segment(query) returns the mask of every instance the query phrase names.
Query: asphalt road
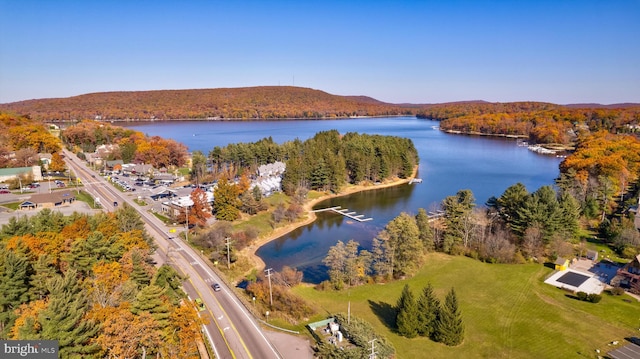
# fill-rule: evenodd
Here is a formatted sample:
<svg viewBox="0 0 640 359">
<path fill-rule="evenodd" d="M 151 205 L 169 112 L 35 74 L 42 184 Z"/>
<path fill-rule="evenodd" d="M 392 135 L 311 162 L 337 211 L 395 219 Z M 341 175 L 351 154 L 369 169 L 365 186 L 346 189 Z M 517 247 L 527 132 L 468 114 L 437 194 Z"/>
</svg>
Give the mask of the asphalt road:
<svg viewBox="0 0 640 359">
<path fill-rule="evenodd" d="M 216 358 L 284 358 L 266 336 L 250 314 L 234 294 L 206 264 L 194 250 L 179 239 L 169 238 L 166 226 L 153 215 L 145 211 L 139 211 L 141 218 L 146 224 L 147 231 L 155 240 L 158 247 L 156 259 L 161 263 L 166 262 L 188 278 L 185 288 L 191 299 L 202 298 L 207 310 L 200 312 L 207 322 L 203 327 L 203 332 L 215 348 Z M 111 211 L 115 210 L 114 201 L 120 205 L 127 203 L 134 208 L 139 208 L 132 200 L 112 186 L 104 179 L 85 167 L 85 164 L 69 151 L 64 150 L 66 163 L 82 181 L 84 185 L 84 190 L 100 200 L 104 210 Z M 214 292 L 211 286 L 214 282 L 222 285 L 222 291 Z"/>
</svg>

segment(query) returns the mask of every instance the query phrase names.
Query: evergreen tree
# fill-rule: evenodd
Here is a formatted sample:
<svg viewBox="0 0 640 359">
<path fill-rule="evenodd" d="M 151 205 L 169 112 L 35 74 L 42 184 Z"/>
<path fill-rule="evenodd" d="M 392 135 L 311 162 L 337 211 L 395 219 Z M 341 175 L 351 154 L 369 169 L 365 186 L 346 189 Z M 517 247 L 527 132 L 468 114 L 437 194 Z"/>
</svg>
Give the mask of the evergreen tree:
<svg viewBox="0 0 640 359">
<path fill-rule="evenodd" d="M 16 255 L 11 251 L 2 249 L 0 252 L 0 338 L 6 338 L 6 331 L 11 327 L 13 322 L 16 318 L 14 311 L 19 305 L 28 302 L 30 298 L 29 291 L 29 276 L 31 273 L 31 267 L 26 257 Z"/>
<path fill-rule="evenodd" d="M 144 232 L 144 222 L 141 220 L 140 215 L 136 209 L 132 207 L 125 203 L 124 205 L 118 208 L 115 213 L 117 221 L 119 231 L 124 232 L 128 232 L 134 230 L 140 230 Z"/>
<path fill-rule="evenodd" d="M 407 283 L 403 289 L 401 296 L 398 301 L 396 308 L 396 324 L 399 334 L 408 338 L 413 338 L 418 335 L 420 326 L 419 318 L 418 305 Z"/>
<path fill-rule="evenodd" d="M 520 237 L 524 236 L 526 229 L 535 224 L 539 224 L 543 234 L 543 238 L 547 243 L 554 234 L 558 233 L 561 226 L 561 221 L 562 215 L 560 206 L 555 192 L 551 186 L 543 186 L 526 198 L 517 212 L 511 226 L 513 231 Z"/>
<path fill-rule="evenodd" d="M 316 162 L 311 171 L 309 179 L 311 189 L 324 191 L 329 189 L 329 184 L 330 170 L 327 164 L 322 157 Z"/>
<path fill-rule="evenodd" d="M 422 208 L 420 208 L 417 215 L 415 216 L 417 227 L 418 225 L 420 240 L 422 241 L 424 250 L 427 251 L 432 251 L 436 248 L 433 239 L 433 231 L 429 223 L 429 219 L 426 210 Z"/>
<path fill-rule="evenodd" d="M 46 254 L 40 256 L 33 266 L 34 272 L 31 276 L 30 280 L 31 286 L 31 293 L 34 299 L 44 299 L 48 295 L 49 291 L 47 284 L 48 280 L 54 278 L 57 273 L 50 256 Z"/>
<path fill-rule="evenodd" d="M 521 183 L 517 183 L 509 187 L 504 192 L 495 202 L 491 201 L 490 205 L 493 204 L 495 210 L 497 210 L 503 221 L 512 227 L 514 222 L 518 220 L 518 211 L 523 205 L 529 194 L 525 186 Z"/>
<path fill-rule="evenodd" d="M 419 335 L 427 337 L 433 337 L 437 323 L 438 313 L 440 310 L 440 303 L 434 293 L 431 283 L 429 283 L 424 288 L 422 293 L 417 302 L 419 326 L 418 331 Z"/>
<path fill-rule="evenodd" d="M 466 230 L 469 228 L 468 223 L 471 219 L 472 211 L 475 205 L 475 201 L 472 190 L 459 190 L 455 196 L 448 196 L 443 200 L 442 205 L 445 212 L 445 217 L 446 228 L 444 236 L 443 250 L 448 253 L 452 252 L 456 245 L 468 243 L 468 239 L 469 231 Z"/>
<path fill-rule="evenodd" d="M 58 211 L 55 212 L 48 208 L 39 211 L 39 212 L 30 219 L 30 223 L 32 228 L 32 233 L 46 232 L 50 232 L 59 233 L 62 229 L 67 223 L 67 221 L 62 213 Z"/>
<path fill-rule="evenodd" d="M 82 238 L 77 238 L 72 242 L 71 252 L 64 256 L 71 268 L 74 268 L 86 276 L 90 275 L 91 267 L 100 260 L 116 260 L 120 254 L 118 250 L 119 248 L 113 244 L 111 240 L 106 239 L 101 232 L 92 232 L 86 239 Z"/>
<path fill-rule="evenodd" d="M 78 281 L 76 271 L 70 268 L 63 277 L 58 276 L 48 281 L 50 294 L 48 307 L 39 313 L 38 320 L 42 327 L 40 335 L 42 339 L 59 341 L 60 358 L 76 358 L 97 353 L 98 346 L 90 341 L 98 331 L 99 327 L 92 321 L 84 319 L 88 308 L 88 297 Z"/>
<path fill-rule="evenodd" d="M 33 234 L 33 229 L 31 226 L 29 218 L 25 215 L 26 216 L 17 217 L 15 216 L 10 218 L 8 223 L 3 225 L 0 233 L 0 240 L 2 239 L 9 238 L 15 236 L 22 236 L 30 233 Z"/>
<path fill-rule="evenodd" d="M 575 237 L 578 232 L 579 228 L 580 208 L 580 204 L 572 195 L 567 192 L 561 194 L 559 201 L 561 217 L 560 220 L 560 229 L 564 232 L 567 237 L 571 238 Z"/>
<path fill-rule="evenodd" d="M 169 322 L 168 320 L 171 314 L 169 309 L 162 297 L 164 296 L 165 290 L 161 287 L 154 285 L 150 285 L 143 288 L 138 294 L 134 302 L 132 303 L 131 312 L 135 314 L 139 314 L 142 312 L 147 312 L 156 320 L 160 328 L 165 328 L 169 326 Z"/>
<path fill-rule="evenodd" d="M 148 285 L 149 285 L 151 279 L 144 264 L 144 257 L 138 251 L 134 251 L 131 256 L 132 263 L 133 267 L 132 273 L 130 275 L 130 280 L 137 285 L 139 289 Z"/>
<path fill-rule="evenodd" d="M 184 293 L 182 290 L 182 278 L 174 268 L 168 265 L 163 264 L 157 271 L 152 280 L 152 284 L 160 287 L 164 289 L 166 294 L 172 301 L 175 306 L 179 305 L 180 299 L 184 297 Z"/>
<path fill-rule="evenodd" d="M 464 328 L 462 319 L 457 300 L 456 294 L 454 288 L 452 288 L 445 298 L 445 302 L 441 307 L 438 315 L 434 337 L 436 341 L 441 342 L 449 346 L 455 346 L 461 343 L 464 337 Z"/>
</svg>

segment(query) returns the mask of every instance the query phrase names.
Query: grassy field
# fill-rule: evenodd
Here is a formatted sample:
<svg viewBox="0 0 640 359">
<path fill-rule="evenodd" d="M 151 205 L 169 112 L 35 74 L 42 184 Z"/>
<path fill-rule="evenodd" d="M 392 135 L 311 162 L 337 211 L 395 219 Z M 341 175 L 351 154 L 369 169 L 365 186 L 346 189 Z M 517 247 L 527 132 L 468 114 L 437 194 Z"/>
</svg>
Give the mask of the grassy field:
<svg viewBox="0 0 640 359">
<path fill-rule="evenodd" d="M 298 287 L 293 290 L 326 313 L 347 312 L 347 303 L 351 301 L 351 313 L 368 321 L 394 344 L 399 358 L 574 358 L 578 357 L 595 358 L 597 349 L 604 353 L 612 348 L 607 344 L 617 339 L 623 343 L 626 336 L 637 336 L 640 325 L 640 304 L 626 295 L 617 297 L 604 293 L 602 301 L 596 304 L 578 301 L 567 296 L 563 291 L 542 282 L 553 270 L 540 264 L 512 265 L 488 264 L 464 257 L 454 257 L 435 253 L 428 255 L 426 264 L 415 277 L 387 284 L 376 284 L 358 287 L 342 292 L 320 292 L 311 287 Z M 408 283 L 416 296 L 429 281 L 434 286 L 436 294 L 441 301 L 451 287 L 455 287 L 465 324 L 465 340 L 460 346 L 451 348 L 424 338 L 407 339 L 394 333 L 392 308 L 396 303 L 404 285 Z"/>
</svg>

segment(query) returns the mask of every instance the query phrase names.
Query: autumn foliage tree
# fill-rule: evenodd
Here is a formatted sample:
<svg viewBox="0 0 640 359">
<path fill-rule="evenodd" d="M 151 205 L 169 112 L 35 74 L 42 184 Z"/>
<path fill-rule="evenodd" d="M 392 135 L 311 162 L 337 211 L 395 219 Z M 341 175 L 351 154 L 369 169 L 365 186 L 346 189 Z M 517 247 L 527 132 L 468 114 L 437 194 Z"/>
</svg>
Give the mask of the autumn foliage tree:
<svg viewBox="0 0 640 359">
<path fill-rule="evenodd" d="M 59 339 L 61 357 L 174 357 L 194 358 L 198 355 L 195 343 L 199 340 L 199 321 L 194 307 L 188 303 L 178 284 L 181 280 L 175 271 L 162 270 L 162 275 L 156 275 L 156 269 L 150 263 L 151 246 L 141 224 L 124 206 L 114 213 L 102 213 L 91 216 L 76 214 L 66 217 L 57 212 L 44 210 L 29 218 L 13 219 L 0 230 L 0 339 Z"/>
<path fill-rule="evenodd" d="M 224 178 L 223 178 L 218 181 L 218 185 L 214 191 L 214 203 L 213 210 L 217 219 L 228 221 L 235 221 L 240 215 L 240 209 L 241 203 L 238 197 L 240 193 L 238 186 L 230 182 Z"/>
<path fill-rule="evenodd" d="M 207 220 L 212 217 L 212 207 L 209 202 L 205 191 L 200 188 L 197 188 L 191 192 L 190 197 L 194 205 L 191 208 L 191 213 L 195 219 L 195 223 L 201 226 L 205 225 Z"/>
</svg>

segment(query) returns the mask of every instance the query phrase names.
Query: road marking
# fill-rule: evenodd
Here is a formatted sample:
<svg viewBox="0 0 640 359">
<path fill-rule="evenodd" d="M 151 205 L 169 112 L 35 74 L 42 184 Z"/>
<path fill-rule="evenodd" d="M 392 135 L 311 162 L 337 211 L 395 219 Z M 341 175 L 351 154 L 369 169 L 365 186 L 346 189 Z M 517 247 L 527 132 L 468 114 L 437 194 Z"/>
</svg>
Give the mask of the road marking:
<svg viewBox="0 0 640 359">
<path fill-rule="evenodd" d="M 218 322 L 214 320 L 213 322 L 218 329 L 225 344 L 229 351 L 229 352 L 234 359 L 236 358 L 236 356 L 233 350 L 232 350 L 224 332 L 224 331 L 220 326 Z M 191 278 L 186 279 L 191 283 L 191 285 L 196 293 L 201 297 L 202 297 L 201 293 L 198 290 L 191 279 Z M 212 338 L 210 337 L 208 338 L 211 344 L 215 349 L 215 344 Z M 206 307 L 207 311 L 215 318 L 210 308 Z M 204 329 L 206 330 L 206 325 L 203 324 Z M 200 315 L 200 312 L 198 312 L 198 315 Z M 242 343 L 241 337 L 240 339 L 241 343 Z M 220 355 L 216 355 L 217 358 Z M 208 334 L 208 329 L 207 332 Z M 217 349 L 216 352 L 217 354 Z"/>
<path fill-rule="evenodd" d="M 219 320 L 223 319 L 224 316 L 222 315 L 217 318 Z"/>
<path fill-rule="evenodd" d="M 227 327 L 224 328 L 223 331 L 226 331 L 230 329 L 231 328 L 227 326 Z"/>
<path fill-rule="evenodd" d="M 191 264 L 189 265 L 195 266 L 196 265 L 200 265 L 197 261 L 193 261 L 189 263 Z"/>
</svg>

